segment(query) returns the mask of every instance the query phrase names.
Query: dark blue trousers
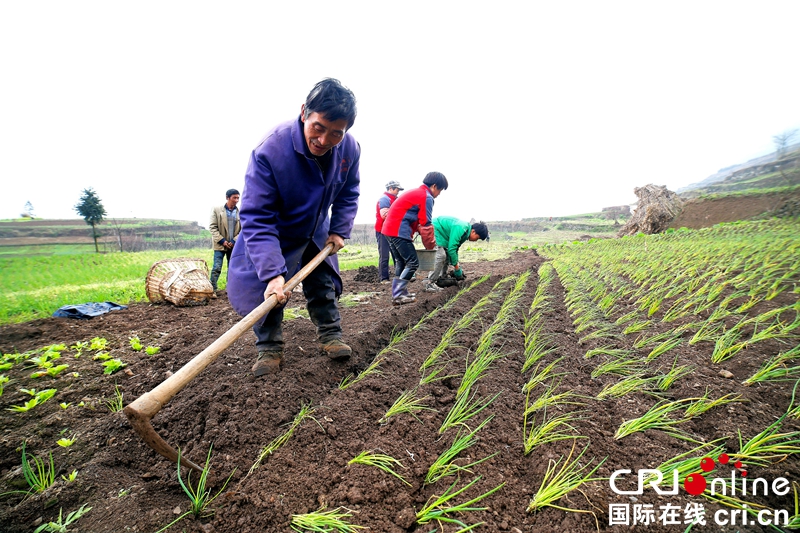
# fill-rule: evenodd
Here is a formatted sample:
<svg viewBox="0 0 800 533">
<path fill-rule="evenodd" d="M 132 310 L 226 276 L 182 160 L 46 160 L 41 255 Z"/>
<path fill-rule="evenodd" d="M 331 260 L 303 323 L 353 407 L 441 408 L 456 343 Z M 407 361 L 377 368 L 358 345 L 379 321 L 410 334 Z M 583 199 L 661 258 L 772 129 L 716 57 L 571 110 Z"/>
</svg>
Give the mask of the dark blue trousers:
<svg viewBox="0 0 800 533">
<path fill-rule="evenodd" d="M 378 246 L 379 256 L 379 267 L 380 281 L 388 280 L 390 279 L 389 270 L 389 259 L 391 254 L 392 261 L 395 266 L 398 263 L 394 253 L 391 249 L 387 237 L 381 233 L 376 231 L 376 238 Z"/>
<path fill-rule="evenodd" d="M 323 343 L 342 336 L 341 320 L 336 297 L 334 284 L 328 265 L 323 262 L 302 281 L 303 293 L 307 300 L 307 307 L 310 318 L 317 328 L 318 340 Z M 282 323 L 284 311 L 284 306 L 273 308 L 267 316 L 263 324 L 254 326 L 253 330 L 256 336 L 256 346 L 259 351 L 278 351 L 283 349 Z M 302 256 L 302 265 L 307 265 L 320 251 L 314 243 L 309 243 Z"/>
<path fill-rule="evenodd" d="M 410 240 L 398 237 L 387 237 L 395 260 L 395 276 L 406 281 L 410 281 L 419 267 L 419 260 L 413 242 Z"/>
<path fill-rule="evenodd" d="M 228 249 L 223 251 L 218 250 L 214 250 L 214 259 L 210 277 L 210 281 L 214 290 L 218 290 L 218 282 L 223 266 L 223 261 L 226 259 L 230 267 L 230 259 L 232 250 Z"/>
</svg>

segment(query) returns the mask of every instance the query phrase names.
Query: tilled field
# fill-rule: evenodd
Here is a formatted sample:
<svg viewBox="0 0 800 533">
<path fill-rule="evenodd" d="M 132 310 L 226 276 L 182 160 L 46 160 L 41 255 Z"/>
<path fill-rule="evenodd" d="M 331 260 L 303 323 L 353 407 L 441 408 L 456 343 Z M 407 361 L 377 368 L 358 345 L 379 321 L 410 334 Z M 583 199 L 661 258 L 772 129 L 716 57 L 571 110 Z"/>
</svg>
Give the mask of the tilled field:
<svg viewBox="0 0 800 533">
<path fill-rule="evenodd" d="M 660 400 L 642 392 L 600 401 L 596 395 L 619 376 L 590 377 L 602 358 L 585 358 L 588 349 L 601 347 L 597 340 L 582 344 L 564 304 L 564 289 L 557 276 L 547 287 L 549 306 L 540 323 L 556 349 L 544 355 L 539 363 L 525 369 L 526 330 L 544 259 L 530 251 L 506 260 L 468 264 L 469 283 L 434 294 L 419 293 L 417 303 L 393 308 L 388 287 L 369 280 L 368 270 L 345 273 L 345 294 L 357 295 L 355 304 L 342 309 L 345 339 L 355 350 L 350 363 L 334 363 L 318 353 L 313 325 L 302 317 L 285 323 L 286 365 L 279 375 L 256 380 L 249 374 L 254 358 L 253 334 L 244 335 L 170 402 L 152 421 L 157 432 L 191 459 L 201 464 L 213 444 L 211 485 L 218 491 L 229 474 L 234 473 L 224 492 L 211 505 L 216 514 L 203 518 L 185 517 L 168 531 L 211 532 L 289 532 L 293 515 L 342 508 L 348 522 L 380 532 L 464 531 L 463 525 L 423 519 L 419 514 L 433 498 L 467 487 L 438 510 L 492 493 L 470 506 L 479 509 L 443 515 L 485 531 L 583 531 L 627 529 L 611 523 L 608 505 L 637 503 L 647 505 L 704 503 L 709 513 L 721 507 L 685 493 L 659 497 L 650 489 L 638 497 L 613 494 L 607 479 L 615 470 L 652 468 L 698 445 L 652 429 L 615 440 L 621 422 L 640 416 Z M 180 308 L 139 304 L 89 321 L 48 319 L 0 328 L 0 346 L 4 353 L 32 350 L 56 343 L 71 345 L 97 337 L 107 338 L 111 355 L 129 366 L 109 376 L 87 350 L 77 359 L 69 348 L 60 358 L 71 367 L 59 377 L 33 380 L 15 367 L 1 401 L 0 492 L 25 488 L 20 465 L 20 445 L 27 440 L 27 454 L 42 457 L 52 451 L 58 480 L 49 490 L 24 498 L 17 493 L 0 498 L 0 521 L 7 532 L 27 532 L 85 504 L 92 507 L 70 530 L 96 532 L 157 531 L 188 510 L 188 500 L 177 482 L 175 465 L 158 456 L 134 434 L 122 412 L 112 413 L 106 406 L 117 384 L 126 404 L 156 386 L 239 320 L 223 296 L 204 307 Z M 715 408 L 680 425 L 685 434 L 706 442 L 721 438 L 730 451 L 738 450 L 737 431 L 747 440 L 783 414 L 790 405 L 793 382 L 778 382 L 746 387 L 740 383 L 782 346 L 765 341 L 722 366 L 709 363 L 709 345 L 683 346 L 655 365 L 669 369 L 674 358 L 694 369 L 660 397 L 670 399 L 735 394 L 742 400 Z M 525 453 L 526 404 L 552 385 L 552 393 L 572 393 L 571 403 L 554 403 L 548 414 L 576 413 L 570 438 L 540 445 Z M 575 459 L 589 445 L 579 464 L 593 467 L 604 460 L 590 482 L 553 503 L 582 513 L 551 507 L 527 511 L 551 464 Z M 492 353 L 488 365 L 468 390 L 467 399 L 483 409 L 462 424 L 441 430 L 454 405 L 463 398 L 464 376 L 479 353 Z M 460 438 L 473 431 L 475 441 L 450 463 L 467 469 L 426 484 L 431 465 Z M 794 456 L 770 465 L 748 465 L 749 477 L 800 479 L 800 462 Z M 19 388 L 58 388 L 55 397 L 23 414 L 7 410 L 30 397 Z M 350 461 L 364 451 L 392 456 L 396 475 Z M 426 409 L 382 419 L 400 395 L 410 390 Z M 556 371 L 527 398 L 523 390 L 533 374 L 557 360 Z M 773 508 L 794 510 L 792 493 L 747 499 Z M 759 525 L 717 527 L 707 513 L 708 525 L 693 526 L 692 531 L 762 531 Z M 131 350 L 128 338 L 134 336 L 162 350 L 153 356 Z M 289 439 L 252 469 L 263 448 L 292 429 Z M 677 524 L 658 522 L 640 528 L 656 531 L 685 531 L 682 513 Z M 439 349 L 447 331 L 467 315 L 475 320 L 453 334 L 445 350 Z M 73 434 L 76 444 L 62 449 L 55 440 Z M 794 296 L 784 294 L 768 306 L 788 305 Z M 292 422 L 306 405 L 312 411 L 299 425 Z M 798 430 L 797 421 L 786 418 L 783 431 Z M 346 388 L 339 385 L 367 370 L 371 370 Z M 60 478 L 75 470 L 79 473 L 71 484 Z M 300 305 L 296 294 L 289 307 Z M 399 342 L 392 336 L 408 332 Z"/>
</svg>

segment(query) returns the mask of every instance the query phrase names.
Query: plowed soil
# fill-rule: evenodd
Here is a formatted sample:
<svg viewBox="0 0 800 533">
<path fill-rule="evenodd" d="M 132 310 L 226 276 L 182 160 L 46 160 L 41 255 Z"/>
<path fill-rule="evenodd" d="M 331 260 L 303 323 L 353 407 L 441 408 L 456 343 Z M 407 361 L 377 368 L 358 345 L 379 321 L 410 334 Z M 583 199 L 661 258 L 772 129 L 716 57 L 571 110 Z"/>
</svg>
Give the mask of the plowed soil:
<svg viewBox="0 0 800 533">
<path fill-rule="evenodd" d="M 789 202 L 797 202 L 800 198 L 800 193 L 776 193 L 770 194 L 739 196 L 728 196 L 720 198 L 705 198 L 688 200 L 682 211 L 669 226 L 678 229 L 684 227 L 695 229 L 710 227 L 716 224 L 741 220 L 746 220 L 770 212 L 778 211 Z"/>
<path fill-rule="evenodd" d="M 627 530 L 625 526 L 609 525 L 608 507 L 610 503 L 685 504 L 700 501 L 709 509 L 707 526 L 696 526 L 691 531 L 763 531 L 758 525 L 716 527 L 710 517 L 719 506 L 685 494 L 658 497 L 651 489 L 639 496 L 622 496 L 611 492 L 607 478 L 591 482 L 560 499 L 559 506 L 595 512 L 570 512 L 552 507 L 530 513 L 526 510 L 550 463 L 590 445 L 581 462 L 605 460 L 595 477 L 608 478 L 614 470 L 651 468 L 695 446 L 656 430 L 613 439 L 621 421 L 640 416 L 659 400 L 641 392 L 615 400 L 597 401 L 597 394 L 614 376 L 589 376 L 601 359 L 584 359 L 585 352 L 599 344 L 581 344 L 564 305 L 564 290 L 556 278 L 548 290 L 552 306 L 543 323 L 558 347 L 542 361 L 561 359 L 558 391 L 579 394 L 584 405 L 561 406 L 564 411 L 580 411 L 575 433 L 585 438 L 542 445 L 526 455 L 523 449 L 524 386 L 532 371 L 523 372 L 523 324 L 538 283 L 537 268 L 545 260 L 529 250 L 502 261 L 467 264 L 468 283 L 485 274 L 491 276 L 421 324 L 382 361 L 377 372 L 343 390 L 338 386 L 346 376 L 362 371 L 389 342 L 393 332 L 404 330 L 457 296 L 458 286 L 434 294 L 418 292 L 417 303 L 392 307 L 389 286 L 371 281 L 367 271 L 344 272 L 346 295 L 357 295 L 355 304 L 342 307 L 342 324 L 354 354 L 349 362 L 332 362 L 320 353 L 312 324 L 302 317 L 285 322 L 286 362 L 281 373 L 256 380 L 249 371 L 255 357 L 254 336 L 249 331 L 178 394 L 153 419 L 154 430 L 191 460 L 202 464 L 213 444 L 211 486 L 218 491 L 229 474 L 234 473 L 224 492 L 210 505 L 214 516 L 185 518 L 168 530 L 198 533 L 287 532 L 294 514 L 341 507 L 351 510 L 350 522 L 377 532 L 458 532 L 456 524 L 418 524 L 416 515 L 433 495 L 441 496 L 453 482 L 458 489 L 477 478 L 477 482 L 453 501 L 459 504 L 500 486 L 496 492 L 472 506 L 484 509 L 454 515 L 467 524 L 483 522 L 477 531 L 526 532 L 579 532 Z M 158 531 L 188 509 L 188 501 L 177 481 L 175 465 L 156 454 L 136 435 L 122 412 L 111 413 L 106 405 L 118 384 L 126 405 L 170 376 L 238 321 L 224 294 L 208 305 L 188 308 L 141 304 L 86 321 L 53 318 L 0 328 L 0 346 L 4 353 L 32 350 L 54 343 L 71 345 L 97 337 L 108 338 L 110 354 L 127 362 L 127 368 L 108 376 L 90 352 L 64 351 L 61 360 L 71 367 L 57 378 L 29 379 L 30 370 L 12 369 L 0 402 L 0 492 L 24 489 L 19 448 L 25 439 L 28 453 L 42 458 L 52 451 L 58 481 L 45 492 L 25 497 L 17 493 L 0 497 L 0 530 L 10 533 L 30 532 L 42 523 L 87 504 L 93 509 L 69 529 L 87 532 Z M 739 394 L 742 401 L 719 407 L 681 426 L 688 434 L 707 441 L 721 437 L 731 451 L 738 450 L 737 431 L 747 440 L 785 412 L 790 403 L 792 382 L 745 387 L 740 383 L 785 345 L 764 341 L 723 365 L 710 364 L 711 345 L 681 346 L 657 364 L 668 370 L 675 359 L 696 368 L 663 395 L 668 399 Z M 430 464 L 453 443 L 458 430 L 438 431 L 454 401 L 467 359 L 515 283 L 496 284 L 504 278 L 531 271 L 511 321 L 492 341 L 501 354 L 477 385 L 477 398 L 497 398 L 470 423 L 472 428 L 491 415 L 476 443 L 455 460 L 460 466 L 487 458 L 459 476 L 423 483 Z M 443 333 L 485 295 L 495 295 L 469 330 L 461 333 L 446 354 L 446 378 L 420 386 L 420 366 L 442 338 Z M 745 465 L 752 478 L 800 480 L 800 460 L 792 456 L 772 466 Z M 416 388 L 429 409 L 378 422 L 401 393 Z M 409 484 L 376 468 L 347 462 L 365 450 L 387 454 L 403 463 L 396 470 Z M 314 410 L 285 443 L 248 474 L 263 447 L 284 433 L 304 404 Z M 24 414 L 7 410 L 31 398 L 19 388 L 58 388 L 55 397 Z M 774 508 L 793 510 L 792 494 L 747 498 Z M 129 337 L 162 349 L 154 357 L 130 349 Z M 637 526 L 646 531 L 685 531 L 681 524 Z M 76 443 L 66 449 L 56 445 L 57 438 L 74 434 Z M 786 419 L 782 430 L 798 430 L 797 421 Z M 75 469 L 79 473 L 72 484 L 60 479 Z M 302 294 L 295 294 L 288 307 L 302 306 Z M 787 299 L 768 303 L 770 307 L 792 303 Z"/>
</svg>

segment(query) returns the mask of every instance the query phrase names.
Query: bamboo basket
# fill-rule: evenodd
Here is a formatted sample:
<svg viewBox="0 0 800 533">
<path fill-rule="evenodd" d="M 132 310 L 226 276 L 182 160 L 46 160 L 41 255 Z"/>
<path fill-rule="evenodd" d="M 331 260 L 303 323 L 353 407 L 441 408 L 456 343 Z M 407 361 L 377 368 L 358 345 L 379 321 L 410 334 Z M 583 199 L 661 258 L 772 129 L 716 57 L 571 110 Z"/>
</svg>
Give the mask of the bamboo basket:
<svg viewBox="0 0 800 533">
<path fill-rule="evenodd" d="M 195 258 L 171 258 L 158 261 L 152 265 L 146 277 L 146 294 L 149 300 L 154 303 L 168 301 L 178 306 L 189 306 L 207 303 L 214 293 L 209 277 L 209 272 L 207 264 L 204 260 Z"/>
</svg>

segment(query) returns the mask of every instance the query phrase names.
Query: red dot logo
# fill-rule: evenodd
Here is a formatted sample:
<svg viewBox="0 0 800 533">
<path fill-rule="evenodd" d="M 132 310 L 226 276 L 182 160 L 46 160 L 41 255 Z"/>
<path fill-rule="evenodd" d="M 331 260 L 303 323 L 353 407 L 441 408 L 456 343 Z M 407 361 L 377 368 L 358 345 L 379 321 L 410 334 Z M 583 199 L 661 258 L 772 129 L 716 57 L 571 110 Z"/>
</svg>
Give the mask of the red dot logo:
<svg viewBox="0 0 800 533">
<path fill-rule="evenodd" d="M 705 472 L 709 472 L 715 468 L 715 463 L 713 459 L 709 457 L 706 457 L 701 460 L 700 465 L 701 469 Z"/>
<path fill-rule="evenodd" d="M 706 480 L 702 474 L 698 473 L 692 473 L 685 478 L 684 483 L 684 487 L 687 492 L 692 495 L 697 496 L 701 495 L 705 490 L 707 486 Z"/>
<path fill-rule="evenodd" d="M 701 470 L 705 473 L 711 472 L 719 465 L 726 465 L 730 463 L 731 467 L 736 469 L 741 477 L 746 477 L 748 474 L 744 464 L 739 460 L 733 462 L 728 454 L 722 453 L 717 457 L 716 461 L 711 457 L 707 456 L 702 458 L 699 463 Z M 708 485 L 707 481 L 702 473 L 694 473 L 687 475 L 684 481 L 684 488 L 690 495 L 697 496 L 701 495 L 706 489 Z"/>
</svg>

